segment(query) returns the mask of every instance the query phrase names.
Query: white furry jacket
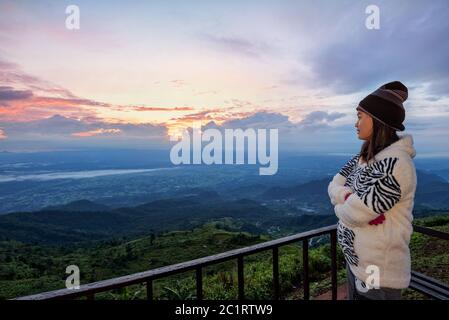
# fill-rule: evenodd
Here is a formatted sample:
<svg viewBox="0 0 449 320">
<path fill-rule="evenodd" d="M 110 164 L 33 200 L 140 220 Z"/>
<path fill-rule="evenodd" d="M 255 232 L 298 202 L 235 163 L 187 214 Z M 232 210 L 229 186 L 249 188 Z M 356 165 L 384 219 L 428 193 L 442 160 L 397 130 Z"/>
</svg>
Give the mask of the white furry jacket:
<svg viewBox="0 0 449 320">
<path fill-rule="evenodd" d="M 328 187 L 328 192 L 332 203 L 335 207 L 335 213 L 339 220 L 337 232 L 338 241 L 351 270 L 358 279 L 364 282 L 368 281 L 373 285 L 373 278 L 368 278 L 374 269 L 370 266 L 378 267 L 379 280 L 378 285 L 382 288 L 405 288 L 409 285 L 411 273 L 411 266 L 409 246 L 412 229 L 414 198 L 417 184 L 416 171 L 412 158 L 416 155 L 411 134 L 399 135 L 399 140 L 377 153 L 374 159 L 367 164 L 360 161 L 360 153 L 351 158 L 333 178 Z M 385 218 L 382 224 L 374 225 L 368 223 L 383 213 Z M 353 193 L 345 201 L 344 196 L 349 192 Z"/>
</svg>

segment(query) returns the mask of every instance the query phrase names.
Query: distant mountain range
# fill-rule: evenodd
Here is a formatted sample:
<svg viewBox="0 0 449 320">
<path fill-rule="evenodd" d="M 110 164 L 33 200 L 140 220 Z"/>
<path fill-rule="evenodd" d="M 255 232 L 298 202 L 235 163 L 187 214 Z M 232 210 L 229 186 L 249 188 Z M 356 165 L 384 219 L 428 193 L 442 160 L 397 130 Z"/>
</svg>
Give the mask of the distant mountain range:
<svg viewBox="0 0 449 320">
<path fill-rule="evenodd" d="M 293 200 L 297 202 L 318 203 L 325 203 L 330 205 L 328 197 L 327 189 L 330 179 L 326 179 L 314 180 L 306 183 L 293 186 L 281 187 L 274 187 L 267 190 L 257 197 L 257 199 L 274 200 Z M 417 188 L 415 196 L 415 207 L 424 207 L 432 209 L 449 209 L 449 183 L 443 178 L 437 175 L 419 170 L 417 170 Z"/>
<path fill-rule="evenodd" d="M 131 207 L 112 208 L 106 205 L 87 200 L 80 200 L 57 206 L 48 206 L 41 210 L 33 212 L 17 212 L 0 216 L 0 240 L 12 239 L 28 243 L 33 242 L 53 244 L 66 243 L 104 239 L 121 236 L 136 236 L 173 230 L 185 230 L 202 224 L 208 221 L 227 217 L 235 220 L 242 230 L 257 233 L 278 232 L 282 234 L 302 231 L 336 222 L 327 193 L 327 188 L 330 178 L 326 178 L 288 187 L 274 187 L 267 190 L 253 188 L 253 195 L 248 191 L 244 194 L 251 199 L 222 197 L 218 192 L 195 188 L 185 190 L 177 197 L 156 200 Z M 449 184 L 442 178 L 434 174 L 418 171 L 418 184 L 415 202 L 415 211 L 419 215 L 432 210 L 443 210 L 449 208 Z M 313 205 L 311 212 L 303 210 L 305 205 Z"/>
<path fill-rule="evenodd" d="M 445 209 L 449 208 L 449 184 L 446 180 L 441 177 L 437 175 L 418 170 L 418 174 L 417 179 L 418 180 L 417 189 L 415 197 L 415 204 L 420 206 L 424 206 L 435 209 Z"/>
<path fill-rule="evenodd" d="M 328 200 L 328 196 L 327 189 L 330 179 L 329 178 L 325 178 L 320 180 L 315 180 L 302 184 L 294 186 L 284 187 L 273 187 L 269 189 L 262 194 L 261 198 L 268 199 L 282 199 L 293 198 L 297 200 L 311 201 L 322 202 Z"/>
<path fill-rule="evenodd" d="M 74 201 L 63 205 L 51 206 L 45 207 L 39 211 L 76 211 L 87 212 L 94 211 L 92 212 L 99 211 L 106 211 L 111 209 L 111 208 L 103 204 L 99 204 L 92 201 L 87 200 L 83 199 L 83 200 Z"/>
<path fill-rule="evenodd" d="M 59 207 L 51 207 L 34 212 L 20 212 L 0 216 L 0 240 L 12 239 L 24 242 L 64 243 L 103 239 L 119 236 L 147 234 L 171 230 L 184 230 L 200 225 L 209 220 L 225 217 L 233 218 L 240 221 L 244 224 L 250 221 L 257 223 L 268 219 L 277 213 L 265 207 L 254 201 L 242 199 L 230 202 L 224 201 L 214 192 L 205 192 L 200 195 L 195 195 L 166 200 L 158 200 L 134 207 L 128 207 L 113 209 L 86 200 L 73 202 Z"/>
</svg>

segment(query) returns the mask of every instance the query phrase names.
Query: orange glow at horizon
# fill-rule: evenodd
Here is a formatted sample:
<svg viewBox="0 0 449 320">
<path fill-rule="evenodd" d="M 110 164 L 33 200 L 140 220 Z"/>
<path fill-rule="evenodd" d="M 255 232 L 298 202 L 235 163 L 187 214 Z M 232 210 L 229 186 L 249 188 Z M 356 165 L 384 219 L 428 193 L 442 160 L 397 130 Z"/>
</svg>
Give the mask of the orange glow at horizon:
<svg viewBox="0 0 449 320">
<path fill-rule="evenodd" d="M 88 137 L 95 136 L 103 134 L 116 134 L 121 132 L 121 130 L 119 129 L 105 129 L 102 128 L 98 129 L 90 131 L 73 133 L 72 136 L 79 137 Z"/>
</svg>

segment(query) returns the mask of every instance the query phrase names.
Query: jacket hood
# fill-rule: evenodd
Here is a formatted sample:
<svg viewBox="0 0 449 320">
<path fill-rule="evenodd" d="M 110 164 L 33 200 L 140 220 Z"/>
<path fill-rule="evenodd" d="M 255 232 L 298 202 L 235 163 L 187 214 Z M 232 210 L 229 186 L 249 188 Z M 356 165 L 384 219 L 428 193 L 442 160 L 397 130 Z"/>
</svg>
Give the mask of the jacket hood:
<svg viewBox="0 0 449 320">
<path fill-rule="evenodd" d="M 399 136 L 399 140 L 393 143 L 389 146 L 382 150 L 378 153 L 379 156 L 385 154 L 385 155 L 390 154 L 404 153 L 408 154 L 413 159 L 416 155 L 416 151 L 413 145 L 414 144 L 413 137 L 409 134 L 403 134 L 401 135 L 397 135 Z"/>
</svg>

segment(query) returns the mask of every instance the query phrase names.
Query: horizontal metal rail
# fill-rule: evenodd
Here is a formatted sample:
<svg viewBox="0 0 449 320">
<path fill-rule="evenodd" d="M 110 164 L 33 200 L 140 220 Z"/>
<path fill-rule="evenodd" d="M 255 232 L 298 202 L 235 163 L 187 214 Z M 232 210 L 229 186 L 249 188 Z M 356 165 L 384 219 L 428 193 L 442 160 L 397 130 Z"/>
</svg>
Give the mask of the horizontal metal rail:
<svg viewBox="0 0 449 320">
<path fill-rule="evenodd" d="M 329 226 L 245 247 L 201 258 L 129 275 L 82 285 L 79 289 L 61 289 L 17 298 L 17 300 L 73 299 L 83 296 L 94 300 L 94 294 L 145 282 L 147 291 L 147 300 L 153 300 L 153 281 L 168 276 L 194 270 L 196 271 L 196 285 L 197 299 L 203 299 L 202 279 L 204 267 L 235 259 L 237 260 L 238 282 L 238 299 L 244 299 L 244 257 L 249 255 L 268 250 L 272 250 L 273 282 L 274 299 L 279 299 L 280 292 L 279 281 L 279 247 L 298 242 L 302 242 L 303 265 L 303 278 L 304 300 L 310 299 L 308 257 L 308 240 L 314 237 L 330 234 L 331 248 L 331 283 L 332 299 L 337 300 L 337 242 L 336 225 Z M 436 280 L 413 271 L 410 288 L 436 298 L 444 298 L 449 292 L 447 285 Z M 449 241 L 449 234 L 436 230 L 414 225 L 414 231 L 420 233 Z"/>
<path fill-rule="evenodd" d="M 147 296 L 152 296 L 152 280 L 192 270 L 196 270 L 211 265 L 216 264 L 234 259 L 238 259 L 239 273 L 239 297 L 243 299 L 243 257 L 267 250 L 272 250 L 276 257 L 278 253 L 275 249 L 292 243 L 331 233 L 331 237 L 336 238 L 336 225 L 329 226 L 273 240 L 205 257 L 134 274 L 124 276 L 83 285 L 78 289 L 63 289 L 27 296 L 17 298 L 17 300 L 37 300 L 60 299 L 71 299 L 84 296 L 92 296 L 97 293 L 141 283 L 147 283 Z M 332 272 L 333 276 L 332 281 L 336 283 L 336 272 Z M 275 274 L 275 282 L 280 280 Z M 197 271 L 197 276 L 202 277 L 201 273 Z M 278 288 L 278 283 L 275 283 L 273 287 Z M 196 284 L 202 284 L 201 279 Z M 272 260 L 277 262 L 277 257 Z M 274 273 L 279 272 L 275 268 Z M 151 288 L 148 288 L 149 284 Z"/>
<path fill-rule="evenodd" d="M 440 281 L 417 272 L 412 271 L 411 279 L 409 287 L 410 288 L 423 294 L 430 297 L 434 298 L 438 300 L 449 300 L 449 285 L 445 284 Z"/>
</svg>

